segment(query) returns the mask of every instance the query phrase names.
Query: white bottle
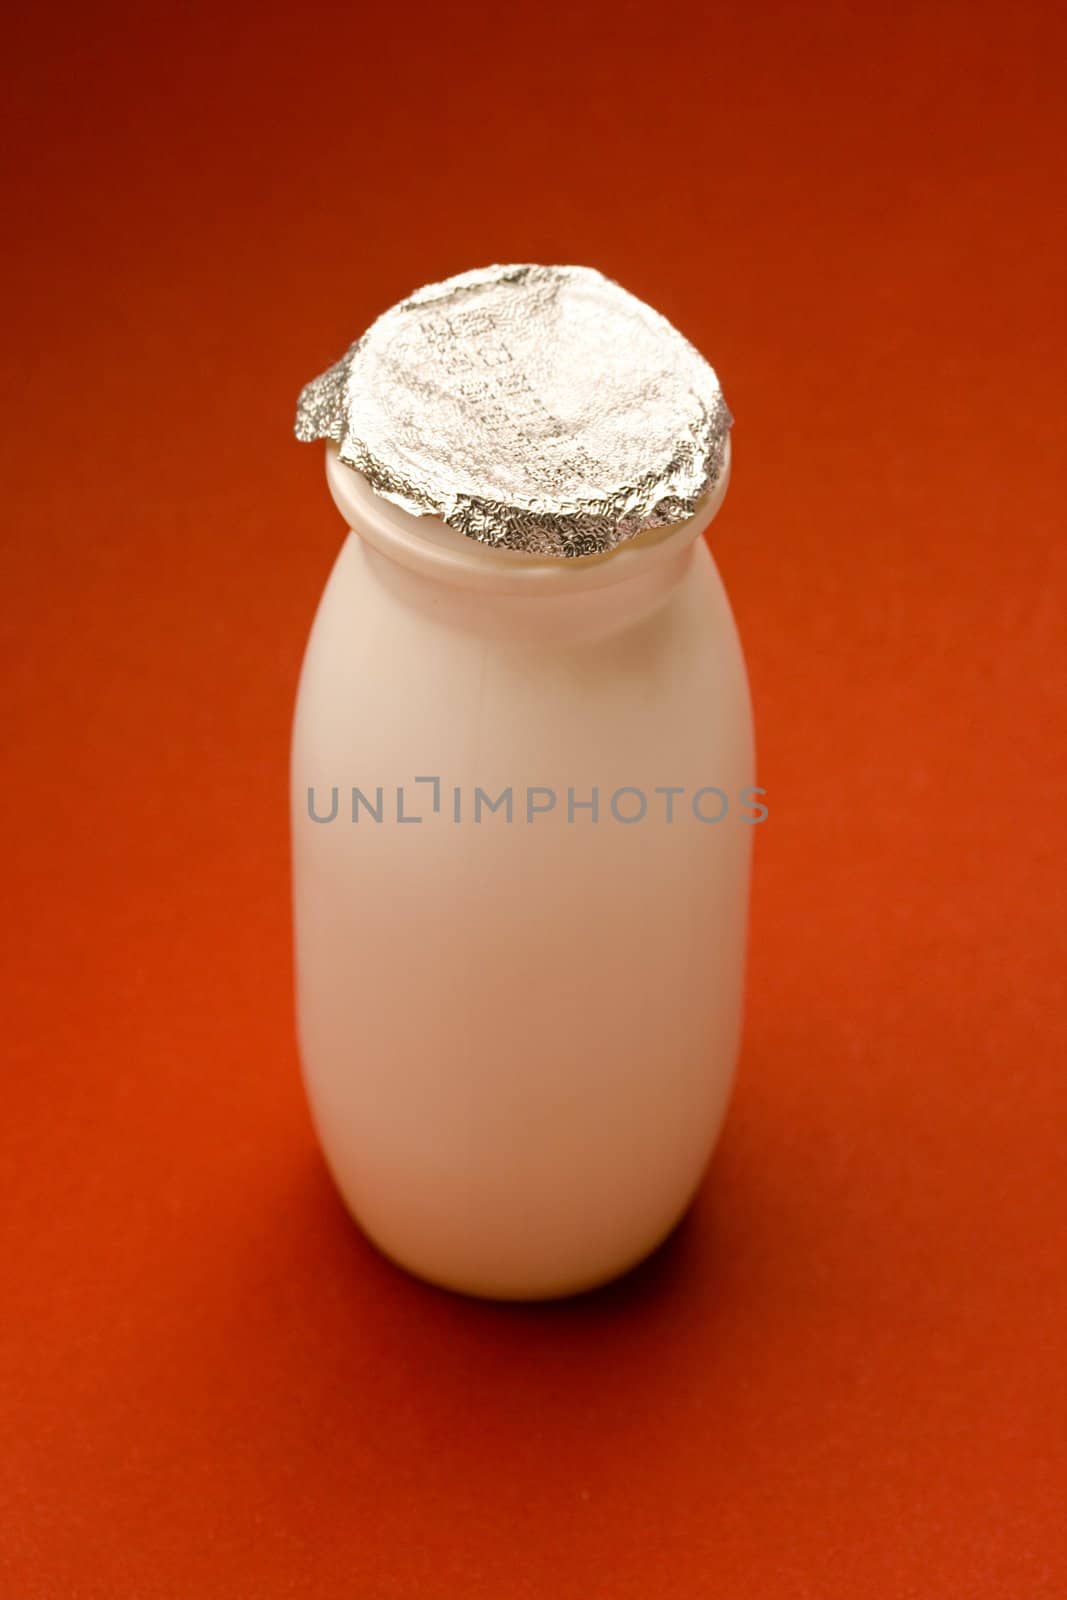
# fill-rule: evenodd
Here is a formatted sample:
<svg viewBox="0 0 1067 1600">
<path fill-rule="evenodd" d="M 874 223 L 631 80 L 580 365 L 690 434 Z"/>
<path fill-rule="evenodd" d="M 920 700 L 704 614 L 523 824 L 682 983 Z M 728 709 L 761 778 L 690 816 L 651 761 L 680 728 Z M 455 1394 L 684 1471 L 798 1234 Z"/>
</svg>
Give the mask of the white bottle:
<svg viewBox="0 0 1067 1600">
<path fill-rule="evenodd" d="M 327 481 L 350 531 L 325 590 L 304 660 L 292 746 L 292 800 L 298 1026 L 306 1088 L 326 1159 L 352 1215 L 385 1254 L 423 1278 L 460 1291 L 501 1298 L 545 1298 L 584 1289 L 622 1272 L 650 1252 L 677 1223 L 701 1181 L 727 1106 L 739 1042 L 752 819 L 758 818 L 746 669 L 726 594 L 702 536 L 725 494 L 729 461 L 691 518 L 578 562 L 489 548 L 431 516 L 413 516 L 384 499 L 327 444 Z"/>
</svg>

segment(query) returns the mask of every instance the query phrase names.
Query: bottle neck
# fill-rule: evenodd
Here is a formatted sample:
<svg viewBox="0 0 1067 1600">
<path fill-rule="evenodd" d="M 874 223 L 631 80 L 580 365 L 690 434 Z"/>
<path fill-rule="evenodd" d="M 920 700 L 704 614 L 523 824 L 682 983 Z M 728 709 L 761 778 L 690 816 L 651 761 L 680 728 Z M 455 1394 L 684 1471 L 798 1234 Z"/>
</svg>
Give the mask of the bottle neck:
<svg viewBox="0 0 1067 1600">
<path fill-rule="evenodd" d="M 335 444 L 326 443 L 326 476 L 331 495 L 350 529 L 363 542 L 374 574 L 399 598 L 479 631 L 509 636 L 576 637 L 606 633 L 648 614 L 677 586 L 690 566 L 696 544 L 719 510 L 731 476 L 729 446 L 720 479 L 687 521 L 667 528 L 652 529 L 603 554 L 575 559 L 544 557 L 485 545 L 452 529 L 436 516 L 415 517 L 377 495 L 362 475 L 340 461 Z"/>
</svg>

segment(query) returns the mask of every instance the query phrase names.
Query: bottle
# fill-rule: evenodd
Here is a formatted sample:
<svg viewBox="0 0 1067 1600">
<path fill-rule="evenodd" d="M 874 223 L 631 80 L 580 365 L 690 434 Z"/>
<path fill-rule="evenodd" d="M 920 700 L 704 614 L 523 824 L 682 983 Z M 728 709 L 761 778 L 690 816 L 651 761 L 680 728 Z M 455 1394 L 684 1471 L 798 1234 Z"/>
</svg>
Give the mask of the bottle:
<svg viewBox="0 0 1067 1600">
<path fill-rule="evenodd" d="M 315 617 L 300 680 L 292 744 L 292 821 L 298 1036 L 307 1096 L 327 1164 L 352 1215 L 385 1256 L 432 1283 L 479 1296 L 528 1300 L 571 1294 L 613 1278 L 649 1254 L 677 1224 L 702 1179 L 727 1106 L 740 1036 L 750 852 L 758 805 L 746 669 L 727 597 L 703 536 L 722 503 L 729 477 L 728 437 L 712 483 L 685 514 L 576 559 L 488 542 L 378 489 L 351 461 L 351 440 L 326 439 L 327 485 L 349 530 Z"/>
</svg>

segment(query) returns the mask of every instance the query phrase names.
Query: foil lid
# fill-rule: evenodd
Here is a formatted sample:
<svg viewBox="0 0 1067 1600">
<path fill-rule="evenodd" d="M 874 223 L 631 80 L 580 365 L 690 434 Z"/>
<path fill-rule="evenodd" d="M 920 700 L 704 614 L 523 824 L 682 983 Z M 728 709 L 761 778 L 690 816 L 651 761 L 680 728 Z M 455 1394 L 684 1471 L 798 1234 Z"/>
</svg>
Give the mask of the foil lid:
<svg viewBox="0 0 1067 1600">
<path fill-rule="evenodd" d="M 714 370 L 665 318 L 594 269 L 516 264 L 475 270 L 423 288 L 382 315 L 333 367 L 303 388 L 294 427 L 298 440 L 333 439 L 342 461 L 362 473 L 376 492 L 414 515 L 436 515 L 461 533 L 492 546 L 558 557 L 579 557 L 606 551 L 646 530 L 685 521 L 722 472 L 731 417 Z"/>
</svg>

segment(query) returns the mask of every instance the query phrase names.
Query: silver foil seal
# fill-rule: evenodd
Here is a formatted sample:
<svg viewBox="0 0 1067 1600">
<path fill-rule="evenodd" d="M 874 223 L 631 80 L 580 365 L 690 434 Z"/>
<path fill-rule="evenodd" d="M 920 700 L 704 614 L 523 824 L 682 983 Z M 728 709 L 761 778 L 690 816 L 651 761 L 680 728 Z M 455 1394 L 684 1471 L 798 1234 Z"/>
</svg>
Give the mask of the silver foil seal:
<svg viewBox="0 0 1067 1600">
<path fill-rule="evenodd" d="M 423 288 L 382 315 L 333 367 L 303 388 L 294 427 L 298 440 L 333 439 L 342 461 L 361 472 L 378 494 L 414 515 L 436 515 L 463 534 L 488 545 L 549 556 L 580 557 L 606 551 L 648 529 L 681 523 L 722 473 L 731 417 L 714 370 L 665 318 L 598 272 L 589 268 L 518 265 L 478 269 Z"/>
</svg>

